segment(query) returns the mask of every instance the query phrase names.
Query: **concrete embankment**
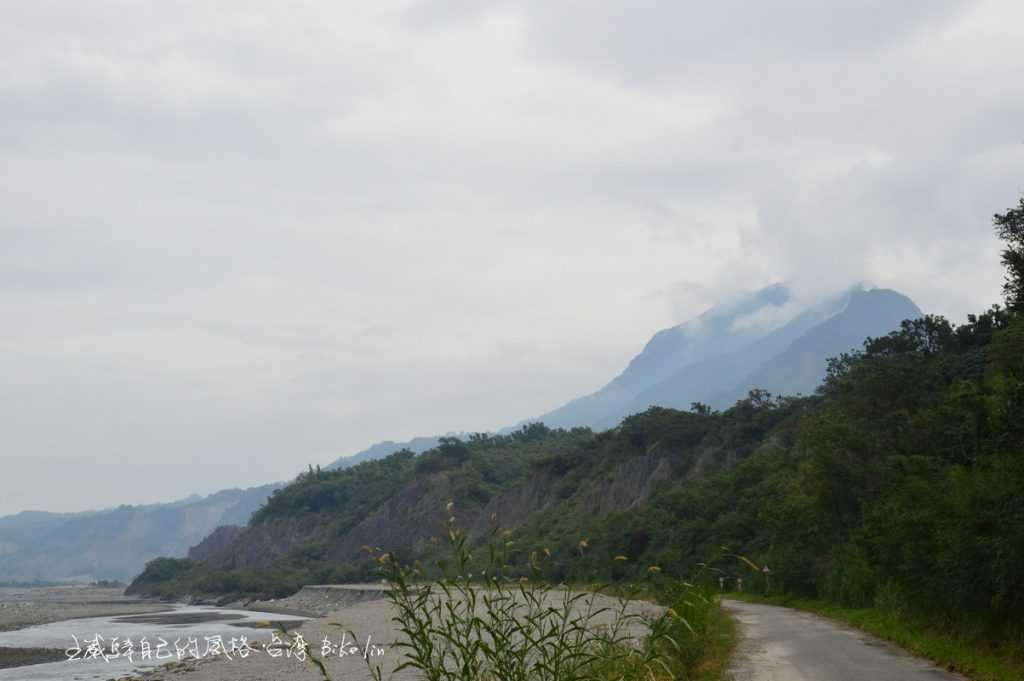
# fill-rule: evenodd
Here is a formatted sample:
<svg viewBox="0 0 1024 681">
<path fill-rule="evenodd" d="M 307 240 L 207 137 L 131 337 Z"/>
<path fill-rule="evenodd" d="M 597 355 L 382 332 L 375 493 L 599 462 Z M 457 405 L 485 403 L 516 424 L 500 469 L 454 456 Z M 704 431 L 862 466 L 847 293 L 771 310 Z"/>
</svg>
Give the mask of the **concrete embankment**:
<svg viewBox="0 0 1024 681">
<path fill-rule="evenodd" d="M 303 587 L 300 591 L 286 598 L 255 601 L 246 603 L 245 608 L 269 612 L 277 612 L 287 614 L 309 614 L 322 617 L 330 612 L 366 602 L 385 599 L 387 594 L 385 586 L 373 584 L 346 584 L 344 585 L 311 585 Z"/>
</svg>

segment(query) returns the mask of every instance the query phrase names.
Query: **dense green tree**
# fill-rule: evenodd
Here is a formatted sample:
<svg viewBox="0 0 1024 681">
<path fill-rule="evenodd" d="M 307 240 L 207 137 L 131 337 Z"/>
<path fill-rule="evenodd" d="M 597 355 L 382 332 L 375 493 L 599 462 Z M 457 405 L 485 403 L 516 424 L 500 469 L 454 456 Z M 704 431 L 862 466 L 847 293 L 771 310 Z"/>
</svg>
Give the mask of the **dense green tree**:
<svg viewBox="0 0 1024 681">
<path fill-rule="evenodd" d="M 1007 270 L 1004 290 L 1008 306 L 1016 310 L 1024 309 L 1024 198 L 1021 198 L 1017 206 L 994 216 L 994 223 L 998 237 L 1007 243 L 1002 255 L 1002 261 Z"/>
</svg>

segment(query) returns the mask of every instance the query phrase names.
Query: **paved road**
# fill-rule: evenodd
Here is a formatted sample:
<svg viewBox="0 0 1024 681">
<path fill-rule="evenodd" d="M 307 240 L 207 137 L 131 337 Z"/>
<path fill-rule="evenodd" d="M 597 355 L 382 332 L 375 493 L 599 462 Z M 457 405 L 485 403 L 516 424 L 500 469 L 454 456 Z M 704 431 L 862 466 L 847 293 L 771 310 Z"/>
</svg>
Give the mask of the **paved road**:
<svg viewBox="0 0 1024 681">
<path fill-rule="evenodd" d="M 964 677 L 943 670 L 930 663 L 911 656 L 898 648 L 858 631 L 817 616 L 786 608 L 724 600 L 725 608 L 738 618 L 742 638 L 727 677 L 739 681 L 964 681 Z"/>
</svg>

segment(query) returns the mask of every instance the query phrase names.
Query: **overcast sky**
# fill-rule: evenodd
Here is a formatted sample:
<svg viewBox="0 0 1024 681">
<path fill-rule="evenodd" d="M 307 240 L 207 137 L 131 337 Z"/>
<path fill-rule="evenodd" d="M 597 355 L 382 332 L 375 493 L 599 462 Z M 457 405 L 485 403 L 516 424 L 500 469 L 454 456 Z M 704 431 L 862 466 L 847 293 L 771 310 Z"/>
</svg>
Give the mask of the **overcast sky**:
<svg viewBox="0 0 1024 681">
<path fill-rule="evenodd" d="M 1001 275 L 990 215 L 1015 203 L 1024 185 L 1024 5 L 1019 1 L 892 0 L 771 2 L 412 0 L 266 2 L 36 0 L 4 3 L 0 44 L 0 510 L 74 510 L 155 501 L 290 478 L 309 463 L 325 463 L 380 440 L 505 426 L 598 387 L 620 370 L 655 330 L 686 320 L 728 294 L 786 279 L 805 297 L 864 280 L 908 293 L 923 309 L 958 319 L 999 299 Z"/>
</svg>

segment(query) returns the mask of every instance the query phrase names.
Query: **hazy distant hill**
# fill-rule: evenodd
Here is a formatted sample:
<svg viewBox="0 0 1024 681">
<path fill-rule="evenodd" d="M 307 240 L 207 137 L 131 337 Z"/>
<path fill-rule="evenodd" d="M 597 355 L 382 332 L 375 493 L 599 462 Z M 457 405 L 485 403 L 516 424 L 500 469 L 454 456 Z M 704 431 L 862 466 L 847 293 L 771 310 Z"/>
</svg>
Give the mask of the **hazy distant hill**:
<svg viewBox="0 0 1024 681">
<path fill-rule="evenodd" d="M 244 525 L 280 483 L 247 489 L 224 490 L 205 497 L 194 496 L 174 503 L 137 506 L 121 506 L 113 509 L 81 513 L 61 514 L 30 511 L 0 518 L 0 581 L 129 579 L 140 571 L 146 562 L 159 555 L 184 556 L 190 546 L 196 544 L 218 526 L 229 524 Z"/>
<path fill-rule="evenodd" d="M 573 400 L 563 406 L 532 419 L 553 427 L 590 426 L 606 419 L 610 414 L 619 413 L 641 392 L 655 385 L 676 371 L 705 359 L 740 348 L 765 335 L 769 331 L 759 324 L 743 322 L 780 312 L 791 298 L 790 290 L 783 284 L 775 284 L 754 293 L 713 307 L 695 319 L 657 332 L 621 373 L 596 392 Z"/>
<path fill-rule="evenodd" d="M 418 437 L 405 442 L 384 441 L 377 443 L 354 455 L 339 458 L 327 466 L 326 470 L 338 470 L 350 467 L 365 461 L 381 459 L 401 450 L 406 449 L 419 453 L 436 447 L 439 442 L 439 437 Z"/>
<path fill-rule="evenodd" d="M 695 318 L 657 332 L 619 375 L 595 392 L 573 400 L 556 409 L 498 432 L 508 434 L 524 423 L 538 421 L 552 428 L 591 427 L 599 430 L 614 427 L 626 416 L 657 406 L 685 409 L 698 400 L 720 409 L 728 406 L 757 387 L 779 394 L 811 393 L 824 377 L 827 358 L 860 347 L 865 337 L 882 335 L 899 327 L 901 320 L 920 317 L 922 312 L 909 298 L 891 290 L 854 287 L 800 309 L 787 285 L 779 283 L 716 305 Z M 340 458 L 326 468 L 334 470 L 387 456 L 406 448 L 418 454 L 437 446 L 438 437 L 419 437 L 407 442 L 382 441 L 353 456 Z"/>
<path fill-rule="evenodd" d="M 898 328 L 903 319 L 915 319 L 922 315 L 921 310 L 906 296 L 887 289 L 851 289 L 840 296 L 807 310 L 775 330 L 738 350 L 709 358 L 682 368 L 636 396 L 630 403 L 590 425 L 600 428 L 613 427 L 627 415 L 644 411 L 651 406 L 686 409 L 694 402 L 702 402 L 717 408 L 724 408 L 745 397 L 751 389 L 758 388 L 780 395 L 811 394 L 824 378 L 827 359 L 860 347 L 867 336 L 878 337 Z"/>
<path fill-rule="evenodd" d="M 907 297 L 888 288 L 854 292 L 842 312 L 811 328 L 780 353 L 771 358 L 732 388 L 707 399 L 714 407 L 725 407 L 746 396 L 751 388 L 763 388 L 777 395 L 811 394 L 824 379 L 827 359 L 862 347 L 865 337 L 881 337 L 898 328 L 903 320 L 920 318 L 924 313 Z"/>
</svg>

